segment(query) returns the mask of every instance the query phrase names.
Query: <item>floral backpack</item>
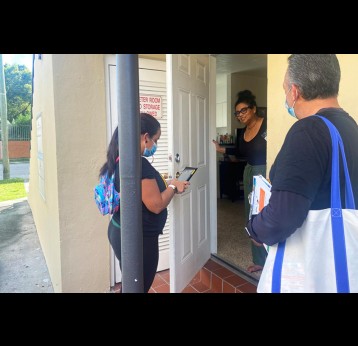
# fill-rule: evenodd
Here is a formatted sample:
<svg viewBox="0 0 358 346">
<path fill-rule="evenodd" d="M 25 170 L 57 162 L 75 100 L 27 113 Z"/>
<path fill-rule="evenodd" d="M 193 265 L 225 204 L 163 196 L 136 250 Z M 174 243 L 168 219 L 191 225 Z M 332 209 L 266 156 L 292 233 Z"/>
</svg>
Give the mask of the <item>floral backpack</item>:
<svg viewBox="0 0 358 346">
<path fill-rule="evenodd" d="M 115 176 L 115 172 L 110 176 L 106 173 L 100 176 L 100 182 L 95 186 L 94 191 L 94 198 L 97 206 L 99 210 L 102 215 L 112 214 L 118 211 L 120 198 L 120 193 L 116 191 L 114 183 Z M 116 163 L 119 161 L 119 157 L 116 158 Z"/>
</svg>

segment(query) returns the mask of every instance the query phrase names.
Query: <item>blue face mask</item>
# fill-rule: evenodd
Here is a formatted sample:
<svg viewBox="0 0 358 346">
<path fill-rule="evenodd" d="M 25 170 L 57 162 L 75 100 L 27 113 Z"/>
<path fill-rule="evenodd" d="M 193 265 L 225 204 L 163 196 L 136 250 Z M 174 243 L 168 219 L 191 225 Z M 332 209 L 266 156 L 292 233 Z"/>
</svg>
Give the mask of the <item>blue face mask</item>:
<svg viewBox="0 0 358 346">
<path fill-rule="evenodd" d="M 286 99 L 285 104 L 285 106 L 289 114 L 293 117 L 297 119 L 297 117 L 294 110 L 295 101 L 292 107 L 289 107 Z"/>
<path fill-rule="evenodd" d="M 157 149 L 157 147 L 156 143 L 152 140 L 153 141 L 153 145 L 151 149 L 149 149 L 145 148 L 143 154 L 143 156 L 148 157 L 150 157 L 154 155 Z"/>
<path fill-rule="evenodd" d="M 297 119 L 297 117 L 295 113 L 294 108 L 296 101 L 296 99 L 294 102 L 292 106 L 293 107 L 289 107 L 287 101 L 287 93 L 291 90 L 291 86 L 290 88 L 286 94 L 285 107 L 290 115 L 295 118 Z"/>
</svg>

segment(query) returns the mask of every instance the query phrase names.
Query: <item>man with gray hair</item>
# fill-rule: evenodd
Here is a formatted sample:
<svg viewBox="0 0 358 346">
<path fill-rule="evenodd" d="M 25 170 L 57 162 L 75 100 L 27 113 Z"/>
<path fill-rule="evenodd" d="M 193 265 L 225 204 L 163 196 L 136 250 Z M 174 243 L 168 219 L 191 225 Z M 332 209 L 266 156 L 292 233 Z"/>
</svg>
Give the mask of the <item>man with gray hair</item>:
<svg viewBox="0 0 358 346">
<path fill-rule="evenodd" d="M 268 205 L 255 217 L 248 222 L 246 230 L 253 241 L 270 245 L 276 244 L 285 240 L 303 224 L 310 210 L 321 210 L 331 207 L 331 184 L 332 142 L 328 128 L 322 120 L 314 115 L 318 114 L 327 119 L 336 127 L 342 138 L 354 195 L 355 205 L 358 206 L 358 126 L 354 119 L 340 107 L 337 99 L 339 90 L 340 74 L 340 66 L 335 54 L 293 54 L 288 59 L 288 68 L 284 78 L 283 87 L 285 95 L 285 105 L 289 114 L 298 119 L 287 133 L 284 143 L 273 164 L 269 176 L 272 184 L 271 197 Z M 342 208 L 345 208 L 344 178 L 340 180 Z M 344 177 L 342 163 L 340 169 L 340 177 Z"/>
</svg>

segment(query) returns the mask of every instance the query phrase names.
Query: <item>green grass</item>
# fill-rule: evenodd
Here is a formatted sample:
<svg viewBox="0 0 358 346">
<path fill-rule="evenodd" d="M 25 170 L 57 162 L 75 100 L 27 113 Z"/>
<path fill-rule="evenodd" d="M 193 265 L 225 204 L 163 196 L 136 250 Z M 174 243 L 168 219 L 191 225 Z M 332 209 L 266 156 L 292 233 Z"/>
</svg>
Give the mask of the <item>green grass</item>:
<svg viewBox="0 0 358 346">
<path fill-rule="evenodd" d="M 22 198 L 27 196 L 26 191 L 24 185 L 24 180 L 20 178 L 15 178 L 11 179 L 5 180 L 0 180 L 0 202 Z"/>
</svg>

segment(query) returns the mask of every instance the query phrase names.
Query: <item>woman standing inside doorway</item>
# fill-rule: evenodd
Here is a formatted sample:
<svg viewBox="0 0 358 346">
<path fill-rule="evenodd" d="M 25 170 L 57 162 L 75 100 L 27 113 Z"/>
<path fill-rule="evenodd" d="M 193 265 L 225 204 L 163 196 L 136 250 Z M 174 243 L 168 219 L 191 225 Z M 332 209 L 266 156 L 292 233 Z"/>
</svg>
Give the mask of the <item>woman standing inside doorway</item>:
<svg viewBox="0 0 358 346">
<path fill-rule="evenodd" d="M 254 175 L 261 175 L 266 176 L 266 160 L 267 144 L 266 140 L 267 132 L 267 122 L 266 118 L 258 116 L 257 111 L 256 97 L 249 90 L 239 91 L 237 100 L 235 104 L 235 110 L 234 114 L 237 120 L 245 125 L 245 130 L 240 138 L 237 138 L 237 143 L 236 148 L 229 148 L 221 147 L 217 141 L 213 140 L 217 151 L 224 154 L 245 157 L 247 158 L 247 164 L 245 167 L 243 176 L 245 211 L 245 221 L 248 223 L 250 207 L 248 199 L 248 194 L 252 191 Z M 266 259 L 267 253 L 263 246 L 257 246 L 251 241 L 252 257 L 253 265 L 250 265 L 246 270 L 251 273 L 262 270 Z"/>
</svg>

